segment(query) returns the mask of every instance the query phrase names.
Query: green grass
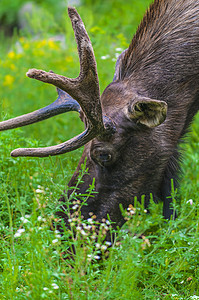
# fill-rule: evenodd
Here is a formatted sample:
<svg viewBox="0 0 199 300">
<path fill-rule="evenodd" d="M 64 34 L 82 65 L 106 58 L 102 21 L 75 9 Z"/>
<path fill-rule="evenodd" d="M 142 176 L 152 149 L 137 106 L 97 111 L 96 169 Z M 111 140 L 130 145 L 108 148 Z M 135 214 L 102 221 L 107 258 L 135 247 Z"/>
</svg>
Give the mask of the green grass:
<svg viewBox="0 0 199 300">
<path fill-rule="evenodd" d="M 110 250 L 108 259 L 105 251 L 100 261 L 97 259 L 102 246 L 107 246 L 102 242 L 103 230 L 97 247 L 92 237 L 95 233 L 88 229 L 90 225 L 85 223 L 84 232 L 79 231 L 76 241 L 73 232 L 66 229 L 62 238 L 52 227 L 52 222 L 56 222 L 55 213 L 59 205 L 58 200 L 76 168 L 82 149 L 57 157 L 41 159 L 37 158 L 10 158 L 11 150 L 20 147 L 48 146 L 62 142 L 74 136 L 84 128 L 76 113 L 69 113 L 24 128 L 0 133 L 0 299 L 125 299 L 193 299 L 194 294 L 199 297 L 199 235 L 198 231 L 199 207 L 198 193 L 199 189 L 199 114 L 195 119 L 183 148 L 184 157 L 182 165 L 181 186 L 172 195 L 179 215 L 176 221 L 165 222 L 162 218 L 162 209 L 161 204 L 156 205 L 151 202 L 150 214 L 146 214 L 142 205 L 137 204 L 136 213 L 125 225 L 119 233 L 116 242 Z M 51 103 L 57 96 L 54 87 L 26 78 L 25 74 L 28 69 L 33 67 L 56 72 L 71 77 L 77 76 L 79 71 L 79 63 L 73 34 L 69 20 L 63 26 L 66 15 L 64 11 L 54 29 L 43 17 L 41 21 L 46 32 L 40 34 L 36 40 L 27 35 L 15 36 L 8 51 L 7 41 L 2 39 L 0 55 L 0 89 L 1 120 L 29 112 Z M 85 0 L 82 6 L 78 9 L 85 23 L 94 46 L 99 72 L 101 92 L 113 78 L 117 48 L 126 49 L 145 10 L 150 1 L 94 1 Z M 51 40 L 51 36 L 60 29 L 66 38 L 65 46 Z M 72 242 L 76 249 L 76 259 L 63 259 L 65 251 L 70 250 Z M 45 14 L 54 20 L 51 10 Z M 78 217 L 73 223 L 78 226 Z M 107 56 L 105 60 L 100 57 Z M 193 204 L 189 204 L 192 198 Z"/>
</svg>

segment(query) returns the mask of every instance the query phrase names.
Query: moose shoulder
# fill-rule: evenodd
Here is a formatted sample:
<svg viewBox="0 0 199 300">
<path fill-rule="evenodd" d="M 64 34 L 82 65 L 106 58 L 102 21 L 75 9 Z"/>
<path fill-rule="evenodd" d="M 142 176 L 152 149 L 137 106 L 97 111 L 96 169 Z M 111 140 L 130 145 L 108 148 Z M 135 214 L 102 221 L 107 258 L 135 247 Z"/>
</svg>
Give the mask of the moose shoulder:
<svg viewBox="0 0 199 300">
<path fill-rule="evenodd" d="M 73 110 L 79 112 L 86 129 L 82 134 L 60 145 L 45 148 L 29 149 L 17 149 L 12 152 L 12 156 L 42 156 L 56 155 L 68 152 L 85 145 L 83 153 L 76 171 L 69 183 L 69 187 L 74 186 L 82 163 L 87 159 L 88 174 L 84 178 L 84 182 L 79 185 L 79 192 L 84 194 L 95 177 L 95 196 L 88 199 L 87 206 L 82 206 L 82 214 L 85 218 L 89 218 L 89 212 L 95 213 L 99 222 L 108 215 L 117 226 L 121 226 L 124 222 L 120 209 L 120 203 L 125 208 L 132 204 L 135 196 L 139 199 L 145 194 L 145 206 L 147 207 L 151 193 L 155 199 L 163 200 L 163 216 L 169 219 L 173 213 L 170 197 L 171 191 L 171 179 L 177 184 L 178 161 L 179 155 L 178 145 L 182 139 L 199 107 L 199 1 L 183 0 L 155 0 L 146 13 L 129 47 L 120 56 L 116 64 L 114 79 L 100 96 L 96 64 L 91 43 L 82 21 L 76 10 L 70 7 L 68 11 L 76 38 L 80 62 L 80 74 L 75 80 L 49 72 L 33 69 L 28 71 L 27 76 L 45 82 L 55 85 L 58 89 L 58 99 L 47 107 L 20 117 L 5 121 L 0 123 L 0 130 L 5 130 L 34 123 L 58 114 Z"/>
</svg>

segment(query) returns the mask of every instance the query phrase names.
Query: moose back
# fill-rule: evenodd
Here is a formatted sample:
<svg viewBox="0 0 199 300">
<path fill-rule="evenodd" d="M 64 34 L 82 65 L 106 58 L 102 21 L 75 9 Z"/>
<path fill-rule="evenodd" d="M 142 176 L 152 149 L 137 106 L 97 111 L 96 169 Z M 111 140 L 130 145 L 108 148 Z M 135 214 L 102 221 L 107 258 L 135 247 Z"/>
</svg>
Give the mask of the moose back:
<svg viewBox="0 0 199 300">
<path fill-rule="evenodd" d="M 30 124 L 69 111 L 79 111 L 81 120 L 85 123 L 85 131 L 73 139 L 56 146 L 35 149 L 29 148 L 13 150 L 11 156 L 37 156 L 41 157 L 65 153 L 85 145 L 84 150 L 76 171 L 69 183 L 69 187 L 75 186 L 81 165 L 87 157 L 88 174 L 84 175 L 84 182 L 79 185 L 79 193 L 85 193 L 95 177 L 95 195 L 87 199 L 87 205 L 82 206 L 82 214 L 85 218 L 89 218 L 89 212 L 95 213 L 99 222 L 108 215 L 115 225 L 120 226 L 125 222 L 120 210 L 120 203 L 125 208 L 134 202 L 135 196 L 139 199 L 145 194 L 145 205 L 147 209 L 151 193 L 154 200 L 163 200 L 163 216 L 169 219 L 173 213 L 171 205 L 171 179 L 176 187 L 177 181 L 179 154 L 179 145 L 199 107 L 199 0 L 155 0 L 146 13 L 129 47 L 120 56 L 117 61 L 113 80 L 100 96 L 96 62 L 90 40 L 80 17 L 74 8 L 69 7 L 68 12 L 74 31 L 78 49 L 80 64 L 80 73 L 77 78 L 71 79 L 54 73 L 33 69 L 28 71 L 27 76 L 56 86 L 58 91 L 58 99 L 48 106 L 37 111 L 9 120 L 0 123 L 0 131 Z M 68 216 L 62 215 L 66 222 Z M 68 201 L 63 196 L 62 201 Z"/>
</svg>

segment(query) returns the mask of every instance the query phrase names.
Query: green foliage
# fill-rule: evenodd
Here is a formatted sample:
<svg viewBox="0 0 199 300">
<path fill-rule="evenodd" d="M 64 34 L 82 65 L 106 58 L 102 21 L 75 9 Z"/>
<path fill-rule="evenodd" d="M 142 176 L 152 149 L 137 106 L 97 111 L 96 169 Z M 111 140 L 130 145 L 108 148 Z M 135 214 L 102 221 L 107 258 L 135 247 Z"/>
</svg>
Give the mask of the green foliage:
<svg viewBox="0 0 199 300">
<path fill-rule="evenodd" d="M 0 23 L 4 25 L 5 26 L 13 25 L 17 26 L 18 17 L 18 13 L 22 6 L 28 2 L 32 1 L 22 0 L 17 0 L 13 1 L 1 0 L 0 19 Z M 31 2 L 37 5 L 40 6 L 46 10 L 49 11 L 57 17 L 61 12 L 63 8 L 64 2 L 64 1 L 57 0 L 59 1 L 48 0 L 42 1 L 44 0 L 35 0 Z"/>
<path fill-rule="evenodd" d="M 16 18 L 17 12 L 21 6 L 25 1 L 24 0 L 20 0 L 12 1 L 1 0 L 0 20 L 6 25 L 12 24 L 16 22 Z"/>
<path fill-rule="evenodd" d="M 82 150 L 80 149 L 62 156 L 42 159 L 32 158 L 13 158 L 8 155 L 16 147 L 28 147 L 47 146 L 65 141 L 82 131 L 83 127 L 76 113 L 69 113 L 24 128 L 0 133 L 0 299 L 156 299 L 197 299 L 199 295 L 199 254 L 198 250 L 199 238 L 198 230 L 199 208 L 198 192 L 199 188 L 199 116 L 197 115 L 183 148 L 182 178 L 179 190 L 173 193 L 174 202 L 179 215 L 176 221 L 165 222 L 162 218 L 161 204 L 156 205 L 151 201 L 150 214 L 147 214 L 142 204 L 137 203 L 124 214 L 128 221 L 119 233 L 111 250 L 103 240 L 104 233 L 112 227 L 108 221 L 104 220 L 98 242 L 94 238 L 96 225 L 94 217 L 83 221 L 80 215 L 78 198 L 72 204 L 78 208 L 76 216 L 73 210 L 69 212 L 73 230 L 65 228 L 62 237 L 51 224 L 60 225 L 55 214 L 60 209 L 59 198 L 67 188 L 67 183 L 75 170 Z M 6 51 L 6 40 L 1 43 L 0 50 L 0 89 L 1 120 L 26 113 L 47 105 L 56 99 L 56 90 L 51 86 L 26 78 L 25 74 L 28 69 L 33 67 L 56 72 L 71 77 L 77 77 L 79 70 L 79 64 L 73 32 L 65 10 L 58 13 L 60 2 L 49 0 L 44 2 L 38 1 L 42 6 L 44 15 L 49 17 L 48 21 L 43 17 L 37 25 L 37 15 L 29 23 L 38 35 L 34 38 L 30 35 L 15 37 L 9 50 Z M 86 25 L 94 47 L 98 65 L 101 90 L 112 80 L 117 55 L 127 47 L 149 1 L 93 1 L 85 0 L 78 9 Z M 23 1 L 1 1 L 1 14 L 5 11 L 14 14 Z M 65 40 L 61 42 L 56 40 L 53 35 L 61 29 Z M 67 255 L 73 245 L 76 251 L 76 260 Z M 92 185 L 86 195 L 82 195 L 84 201 L 92 191 Z M 86 170 L 84 165 L 79 181 Z M 53 26 L 57 21 L 57 15 L 59 15 L 58 25 Z M 65 18 L 68 26 L 62 24 Z M 46 33 L 39 31 L 40 26 Z"/>
</svg>

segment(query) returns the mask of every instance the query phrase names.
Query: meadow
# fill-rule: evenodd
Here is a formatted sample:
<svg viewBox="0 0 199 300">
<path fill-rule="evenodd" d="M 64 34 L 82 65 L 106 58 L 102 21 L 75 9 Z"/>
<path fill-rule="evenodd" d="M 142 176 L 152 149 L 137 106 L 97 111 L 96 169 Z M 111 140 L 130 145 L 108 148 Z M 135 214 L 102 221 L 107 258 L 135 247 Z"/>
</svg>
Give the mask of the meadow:
<svg viewBox="0 0 199 300">
<path fill-rule="evenodd" d="M 92 221 L 84 221 L 84 231 L 79 230 L 76 238 L 74 232 L 65 228 L 62 236 L 52 225 L 59 221 L 56 216 L 56 212 L 59 208 L 59 200 L 78 163 L 82 149 L 58 157 L 42 158 L 12 158 L 9 153 L 17 147 L 41 147 L 60 143 L 80 133 L 83 127 L 77 113 L 67 113 L 33 125 L 0 133 L 0 299 L 90 299 L 125 299 L 161 299 L 199 299 L 199 145 L 199 113 L 193 123 L 182 147 L 181 179 L 179 189 L 173 190 L 172 197 L 179 217 L 175 220 L 165 221 L 162 217 L 162 203 L 154 204 L 151 199 L 150 214 L 146 214 L 142 204 L 136 203 L 134 216 L 125 211 L 129 220 L 117 234 L 116 240 L 110 249 L 103 241 L 103 231 L 96 244 L 93 238 L 94 233 L 89 229 L 96 224 Z M 70 77 L 77 77 L 79 70 L 79 64 L 75 40 L 66 8 L 61 1 L 49 1 L 35 1 L 40 4 L 42 9 L 36 12 L 28 20 L 31 33 L 25 29 L 15 33 L 9 38 L 0 34 L 0 121 L 33 111 L 49 104 L 57 98 L 56 90 L 52 86 L 27 78 L 25 74 L 29 68 L 48 70 Z M 101 92 L 112 81 L 116 59 L 123 49 L 127 48 L 146 9 L 151 1 L 147 0 L 108 1 L 84 0 L 77 8 L 84 22 L 92 42 L 97 61 Z M 71 243 L 76 247 L 76 258 L 64 259 L 64 253 L 71 248 Z M 14 6 L 12 10 L 4 0 L 1 9 L 14 13 Z M 77 227 L 79 223 L 79 214 L 72 224 Z M 86 170 L 83 165 L 79 180 Z M 24 2 L 17 0 L 16 5 Z M 86 200 L 87 195 L 81 196 Z"/>
</svg>

